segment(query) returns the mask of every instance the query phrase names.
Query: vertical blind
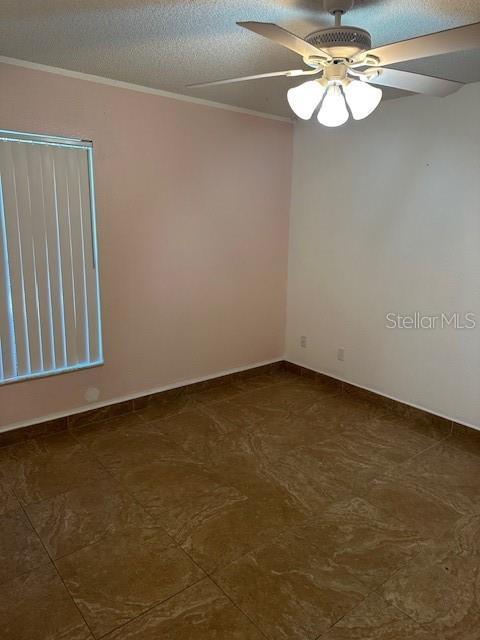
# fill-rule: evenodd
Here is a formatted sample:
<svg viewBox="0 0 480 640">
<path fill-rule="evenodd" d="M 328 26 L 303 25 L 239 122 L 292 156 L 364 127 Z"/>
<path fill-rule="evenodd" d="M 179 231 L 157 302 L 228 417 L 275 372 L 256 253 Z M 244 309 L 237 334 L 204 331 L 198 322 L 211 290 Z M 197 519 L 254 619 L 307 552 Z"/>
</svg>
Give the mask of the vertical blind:
<svg viewBox="0 0 480 640">
<path fill-rule="evenodd" d="M 103 358 L 102 354 L 92 155 L 92 145 L 82 141 L 0 132 L 0 383 L 100 364 Z"/>
</svg>

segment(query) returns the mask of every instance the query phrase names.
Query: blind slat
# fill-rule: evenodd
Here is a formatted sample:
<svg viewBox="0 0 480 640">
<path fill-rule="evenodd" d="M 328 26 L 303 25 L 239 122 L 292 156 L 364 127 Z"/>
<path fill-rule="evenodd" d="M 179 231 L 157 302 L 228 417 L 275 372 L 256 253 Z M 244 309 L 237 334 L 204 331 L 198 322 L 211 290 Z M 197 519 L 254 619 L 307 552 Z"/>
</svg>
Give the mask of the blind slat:
<svg viewBox="0 0 480 640">
<path fill-rule="evenodd" d="M 18 225 L 18 239 L 22 264 L 22 284 L 25 294 L 29 354 L 30 358 L 30 372 L 35 373 L 43 370 L 42 336 L 39 315 L 38 289 L 36 261 L 32 222 L 31 199 L 31 188 L 28 169 L 27 147 L 23 144 L 12 143 L 16 186 Z"/>
<path fill-rule="evenodd" d="M 7 142 L 2 142 L 0 158 L 1 165 L 6 235 L 6 244 L 8 249 L 11 293 L 12 303 L 12 318 L 14 327 L 17 362 L 17 368 L 16 375 L 22 375 L 30 373 L 30 361 L 25 292 L 23 285 L 23 271 L 21 255 L 21 246 L 19 242 L 19 226 L 18 203 L 16 195 L 16 185 L 12 144 Z"/>
<path fill-rule="evenodd" d="M 76 150 L 66 149 L 67 158 L 66 167 L 69 203 L 69 222 L 70 226 L 72 271 L 74 284 L 75 308 L 76 343 L 75 348 L 77 356 L 79 362 L 87 361 L 89 357 L 89 344 L 87 319 L 88 315 L 88 309 L 85 282 L 85 265 L 83 239 L 83 215 L 81 203 L 81 186 L 79 182 L 79 164 L 83 158 L 81 153 Z"/>
<path fill-rule="evenodd" d="M 61 261 L 59 241 L 58 218 L 56 186 L 56 179 L 54 169 L 54 151 L 52 147 L 45 146 L 42 150 L 42 173 L 44 188 L 44 201 L 45 227 L 46 241 L 48 245 L 48 264 L 50 284 L 50 293 L 52 309 L 52 329 L 54 345 L 54 350 L 56 367 L 62 368 L 67 366 L 66 342 L 63 301 L 63 282 L 61 268 Z"/>
<path fill-rule="evenodd" d="M 92 201 L 90 189 L 81 189 L 81 195 L 82 223 L 83 242 L 85 261 L 85 288 L 87 303 L 87 320 L 89 343 L 89 349 L 90 359 L 97 362 L 101 357 L 100 323 L 99 316 L 99 306 L 97 302 L 98 283 L 97 278 L 98 273 L 96 268 L 94 252 L 94 236 L 92 232 L 93 213 L 92 210 Z M 89 168 L 88 157 L 85 157 L 78 167 L 79 171 L 78 179 L 80 184 L 88 184 Z"/>
<path fill-rule="evenodd" d="M 11 292 L 9 260 L 6 230 L 5 210 L 4 205 L 2 167 L 0 163 L 0 277 L 0 342 L 1 346 L 0 357 L 1 376 L 8 379 L 16 375 L 16 367 L 15 336 L 13 322 Z"/>
<path fill-rule="evenodd" d="M 51 370 L 55 368 L 54 344 L 52 326 L 52 304 L 50 292 L 50 282 L 48 245 L 45 226 L 45 211 L 44 188 L 42 170 L 42 147 L 38 145 L 32 145 L 27 155 L 28 175 L 30 190 L 30 201 L 33 247 L 35 259 L 36 287 L 38 310 L 38 318 L 40 326 L 39 332 L 41 337 L 42 359 L 43 370 Z"/>
</svg>

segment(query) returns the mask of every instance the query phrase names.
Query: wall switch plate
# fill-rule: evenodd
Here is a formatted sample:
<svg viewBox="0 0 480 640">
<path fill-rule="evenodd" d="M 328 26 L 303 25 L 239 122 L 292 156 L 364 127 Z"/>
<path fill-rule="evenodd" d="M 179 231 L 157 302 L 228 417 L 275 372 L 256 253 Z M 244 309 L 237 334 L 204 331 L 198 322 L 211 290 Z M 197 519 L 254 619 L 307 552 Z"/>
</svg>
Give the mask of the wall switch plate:
<svg viewBox="0 0 480 640">
<path fill-rule="evenodd" d="M 307 348 L 307 337 L 305 336 L 301 336 L 300 339 L 300 344 L 301 348 Z"/>
<path fill-rule="evenodd" d="M 338 348 L 337 353 L 337 360 L 343 362 L 345 358 L 345 352 L 344 348 Z"/>
</svg>

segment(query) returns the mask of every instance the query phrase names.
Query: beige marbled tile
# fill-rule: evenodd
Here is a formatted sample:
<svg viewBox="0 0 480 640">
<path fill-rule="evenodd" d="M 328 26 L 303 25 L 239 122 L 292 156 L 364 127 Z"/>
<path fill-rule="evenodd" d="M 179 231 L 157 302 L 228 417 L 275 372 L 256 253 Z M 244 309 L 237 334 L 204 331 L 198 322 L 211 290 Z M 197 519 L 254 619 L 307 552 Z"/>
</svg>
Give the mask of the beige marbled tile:
<svg viewBox="0 0 480 640">
<path fill-rule="evenodd" d="M 480 456 L 480 430 L 457 423 L 453 423 L 452 436 L 450 440 L 450 444 L 464 451 L 475 455 Z"/>
<path fill-rule="evenodd" d="M 129 416 L 129 422 L 108 421 L 104 424 L 96 425 L 89 428 L 76 431 L 75 435 L 79 440 L 101 463 L 110 472 L 121 475 L 126 471 L 164 460 L 182 460 L 188 457 L 182 449 L 172 441 L 153 423 L 145 423 L 137 417 L 135 421 Z"/>
<path fill-rule="evenodd" d="M 51 436 L 46 436 L 6 448 L 4 453 L 6 457 L 5 461 L 8 477 L 19 500 L 25 505 L 51 497 L 89 480 L 102 476 L 104 472 L 92 455 L 68 432 Z"/>
<path fill-rule="evenodd" d="M 220 453 L 220 442 L 223 436 L 228 435 L 225 441 L 230 442 L 234 434 L 240 430 L 229 422 L 218 419 L 202 410 L 202 409 L 187 411 L 150 423 L 160 433 L 188 453 L 192 458 L 213 465 L 215 456 Z"/>
<path fill-rule="evenodd" d="M 1 634 L 2 640 L 94 640 L 53 566 L 48 564 L 5 584 L 0 587 L 0 608 Z"/>
<path fill-rule="evenodd" d="M 316 539 L 301 527 L 278 537 L 274 541 L 255 550 L 215 573 L 215 580 L 219 585 L 262 631 L 268 637 L 277 640 L 313 640 L 317 638 L 356 605 L 362 601 L 367 594 L 368 588 L 356 579 L 340 565 L 325 558 L 322 538 Z"/>
<path fill-rule="evenodd" d="M 419 624 L 430 627 L 432 638 L 441 638 L 447 640 L 477 640 L 480 626 L 480 558 L 479 554 L 459 553 L 447 536 L 442 542 L 421 554 L 411 563 L 403 568 L 379 588 L 379 593 L 390 603 L 402 611 Z"/>
<path fill-rule="evenodd" d="M 433 630 L 414 623 L 410 618 L 375 594 L 370 594 L 366 599 L 331 628 L 328 632 L 321 636 L 321 640 L 433 640 L 440 637 L 432 634 Z"/>
<path fill-rule="evenodd" d="M 106 636 L 105 640 L 172 640 L 264 640 L 264 637 L 240 611 L 210 580 L 206 578 L 118 630 Z"/>
<path fill-rule="evenodd" d="M 407 428 L 418 432 L 428 436 L 434 439 L 441 440 L 449 436 L 452 431 L 452 421 L 408 405 L 398 401 L 346 383 L 344 386 L 345 395 L 352 397 L 362 403 L 365 407 L 369 407 L 379 416 L 383 416 L 388 417 L 396 422 L 402 428 Z"/>
<path fill-rule="evenodd" d="M 175 533 L 175 538 L 187 552 L 208 574 L 277 536 L 279 532 L 289 528 L 305 519 L 305 515 L 290 500 L 279 492 L 270 494 L 255 498 L 251 497 L 217 506 L 210 510 L 203 510 L 196 514 L 194 518 L 185 521 L 183 527 Z M 158 521 L 162 521 L 161 516 Z"/>
<path fill-rule="evenodd" d="M 326 433 L 306 422 L 299 417 L 289 421 L 278 419 L 244 427 L 222 418 L 221 412 L 217 415 L 213 406 L 202 412 L 185 412 L 164 420 L 153 423 L 171 440 L 180 446 L 194 458 L 206 464 L 209 468 L 228 475 L 228 470 L 233 465 L 250 465 L 256 461 L 260 462 L 265 458 L 280 456 L 289 451 L 296 444 L 316 442 L 326 437 Z"/>
<path fill-rule="evenodd" d="M 0 517 L 0 585 L 32 570 L 42 564 L 49 563 L 49 558 L 39 538 L 25 516 L 21 508 L 17 508 L 8 512 Z"/>
<path fill-rule="evenodd" d="M 0 470 L 0 516 L 1 516 L 11 510 L 15 509 L 19 507 L 19 503 L 14 493 L 13 486 L 13 482 L 11 478 L 7 480 L 7 478 L 2 476 L 1 467 Z M 1 458 L 0 460 L 0 468 L 1 466 Z"/>
<path fill-rule="evenodd" d="M 392 478 L 389 474 L 373 479 L 363 490 L 362 495 L 368 500 L 389 511 L 408 526 L 422 533 L 430 538 L 439 539 L 463 517 L 462 513 L 456 510 L 448 500 L 439 499 L 435 494 L 424 490 L 422 484 L 409 481 L 403 482 L 401 477 Z"/>
<path fill-rule="evenodd" d="M 474 515 L 466 515 L 456 521 L 455 525 L 449 533 L 449 539 L 452 545 L 454 552 L 459 555 L 470 556 L 480 556 L 480 514 Z"/>
<path fill-rule="evenodd" d="M 202 522 L 220 509 L 224 509 L 227 505 L 244 500 L 245 496 L 241 492 L 225 483 L 221 478 L 211 472 L 201 463 L 179 457 L 172 457 L 171 459 L 159 461 L 122 472 L 120 477 L 123 484 L 133 496 L 155 516 L 157 522 L 165 528 L 169 534 L 175 537 L 187 526 L 193 526 L 193 522 Z"/>
<path fill-rule="evenodd" d="M 172 596 L 205 576 L 183 551 L 178 549 L 159 527 L 149 526 L 108 535 L 100 541 L 56 561 L 57 567 L 67 587 L 94 634 L 98 637 L 129 621 L 156 604 Z"/>
<path fill-rule="evenodd" d="M 115 482 L 107 476 L 98 481 L 90 482 L 47 500 L 27 506 L 26 510 L 32 523 L 52 558 L 57 558 L 71 553 L 83 547 L 98 541 L 108 534 L 148 524 L 151 520 L 145 510 Z"/>
<path fill-rule="evenodd" d="M 300 378 L 300 379 L 283 383 L 266 388 L 252 391 L 242 395 L 239 399 L 244 404 L 273 411 L 286 412 L 304 412 L 308 410 L 313 410 L 325 397 L 337 395 L 341 393 L 341 385 L 335 381 L 323 382 Z"/>
<path fill-rule="evenodd" d="M 307 544 L 315 545 L 321 543 L 321 555 L 317 552 L 317 558 L 322 557 L 327 565 L 340 567 L 371 589 L 385 581 L 401 567 L 407 564 L 421 552 L 429 547 L 431 540 L 403 523 L 389 512 L 384 510 L 362 498 L 354 497 L 331 505 L 318 517 L 295 529 L 302 540 Z"/>
<path fill-rule="evenodd" d="M 434 446 L 392 470 L 388 475 L 394 480 L 398 480 L 410 490 L 443 504 L 462 514 L 471 514 L 480 513 L 480 458 L 453 447 L 448 440 Z"/>
<path fill-rule="evenodd" d="M 191 399 L 194 400 L 200 404 L 207 404 L 214 403 L 236 397 L 248 390 L 248 387 L 246 383 L 242 384 L 239 380 L 235 381 L 229 382 L 210 387 L 197 389 L 193 388 L 188 390 L 187 392 Z M 252 385 L 255 389 L 258 385 Z"/>
</svg>

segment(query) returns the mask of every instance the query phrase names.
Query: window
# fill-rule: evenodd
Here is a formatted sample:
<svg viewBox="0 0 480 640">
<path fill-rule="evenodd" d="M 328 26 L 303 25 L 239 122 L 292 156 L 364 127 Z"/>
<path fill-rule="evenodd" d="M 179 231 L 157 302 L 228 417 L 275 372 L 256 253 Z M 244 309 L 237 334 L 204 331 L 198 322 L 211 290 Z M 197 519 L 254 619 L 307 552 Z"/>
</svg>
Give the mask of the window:
<svg viewBox="0 0 480 640">
<path fill-rule="evenodd" d="M 0 131 L 0 384 L 97 365 L 103 362 L 102 351 L 92 154 L 93 150 L 90 142 Z"/>
</svg>

